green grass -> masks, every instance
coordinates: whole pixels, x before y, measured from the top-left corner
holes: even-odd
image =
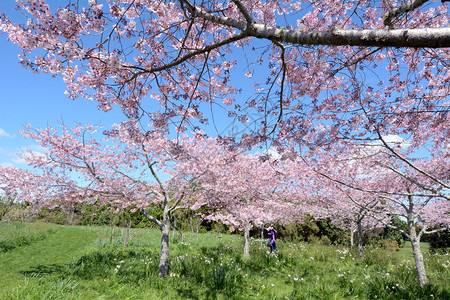
[[[86,227],[82,229],[74,227],[59,226],[48,224],[33,223],[19,226],[17,230],[22,230],[22,226],[29,231],[34,231],[39,232],[44,230],[52,233],[46,235],[45,238],[37,240],[32,243],[22,245],[12,250],[0,254],[0,292],[17,284],[18,281],[35,276],[34,274],[51,274],[72,260],[76,259],[85,251],[86,247],[90,246],[97,237],[97,232]],[[19,225],[13,224],[8,226],[4,225],[0,227],[0,231],[3,236],[11,235],[11,227],[16,227]]]
[[[9,251],[22,246],[28,245],[40,240],[44,240],[48,235],[54,233],[54,227],[46,224],[40,223],[26,224],[15,222],[11,223],[4,223],[2,230],[0,232],[0,253]],[[0,227],[2,224],[0,221]]]
[[[413,255],[412,246],[410,242],[409,241],[405,241],[404,246],[398,251],[398,255],[402,255],[405,259],[413,259]],[[425,253],[429,252],[430,248],[430,244],[425,242],[422,242],[421,245],[421,249],[423,253]]]
[[[412,257],[408,249],[397,252],[392,252],[375,249],[366,249],[364,260],[359,260],[356,253],[342,247],[326,246],[301,243],[288,243],[278,242],[279,254],[275,256],[267,253],[265,241],[253,240],[251,246],[251,257],[248,261],[242,257],[242,237],[234,235],[217,236],[211,233],[199,234],[188,233],[171,235],[171,260],[170,277],[158,278],[159,232],[155,230],[132,230],[129,247],[124,249],[122,231],[116,229],[111,240],[111,229],[106,227],[69,227],[44,224],[54,231],[45,238],[0,254],[0,299],[357,299],[449,299],[450,291],[447,285],[450,264],[448,255],[436,254],[424,254],[431,284],[423,289],[418,287]],[[16,230],[1,226],[0,234]],[[26,224],[30,228],[36,225]]]

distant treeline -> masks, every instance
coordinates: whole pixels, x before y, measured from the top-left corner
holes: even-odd
[[[155,228],[155,223],[151,222],[139,211],[132,212],[128,209],[123,211],[115,211],[111,207],[88,204],[78,204],[68,209],[59,208],[38,210],[25,203],[8,202],[3,199],[0,203],[0,221],[32,221],[36,220],[63,225],[102,226],[112,226],[132,228]],[[350,234],[348,230],[344,230],[334,225],[329,218],[325,219],[316,219],[308,215],[302,222],[283,224],[275,224],[279,238],[290,241],[302,241],[327,245],[345,245],[350,244]],[[176,231],[207,232],[212,231],[223,234],[230,233],[229,227],[221,222],[212,222],[201,218],[201,211],[181,210],[173,215],[172,223]],[[365,232],[363,239],[365,245],[371,245],[393,250],[397,250],[402,247],[405,241],[398,231],[386,227],[384,228],[374,228]],[[448,251],[450,247],[450,230],[423,236],[422,241],[429,242],[432,251]],[[162,219],[162,209],[156,204],[146,210],[151,215]],[[267,238],[266,234],[262,228],[254,227],[249,234],[255,238]],[[407,231],[407,225],[398,218],[393,218],[393,224]]]

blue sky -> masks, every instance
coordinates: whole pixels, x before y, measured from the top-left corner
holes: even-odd
[[[107,113],[98,110],[96,102],[83,99],[71,100],[64,94],[66,86],[60,77],[52,78],[50,74],[41,73],[37,74],[22,67],[17,57],[21,50],[18,46],[8,41],[6,34],[0,32],[0,161],[0,165],[7,166],[26,167],[17,155],[23,150],[43,151],[34,140],[24,139],[18,130],[23,129],[25,124],[30,123],[35,129],[49,126],[57,126],[57,122],[63,122],[70,127],[74,122],[94,124],[100,123],[108,129],[112,123],[117,123],[124,119],[121,111],[116,108]],[[230,119],[219,118],[215,120],[218,125],[218,131],[212,130],[209,134],[229,134],[236,130],[235,125],[242,126]],[[11,0],[1,0],[0,5],[0,12],[5,12],[13,21],[24,20],[14,9],[15,2]],[[241,85],[247,85],[252,86],[250,79],[241,74]],[[243,67],[240,71],[245,73],[249,70]],[[250,96],[240,95],[245,98]]]
[[[108,129],[112,123],[117,123],[124,119],[122,113],[116,108],[107,113],[97,110],[97,103],[83,99],[70,100],[64,93],[66,87],[61,78],[53,78],[48,74],[36,74],[29,70],[24,69],[19,63],[17,56],[20,52],[20,48],[8,41],[6,34],[0,34],[0,165],[26,167],[17,156],[20,151],[28,149],[42,152],[37,143],[31,140],[24,139],[17,130],[23,129],[25,124],[29,123],[35,128],[50,126],[57,126],[57,122],[63,122],[69,126],[75,122],[95,124],[100,123]],[[264,82],[265,73],[258,73],[258,69],[252,70],[255,75],[251,80],[242,74],[250,70],[245,66],[237,66],[233,78],[238,80],[235,84],[243,88],[243,94],[236,96],[245,100],[254,92],[252,81]],[[217,131],[215,130],[211,118],[208,133],[212,135],[219,134],[232,134],[246,126],[222,116],[225,111],[219,111],[216,119]],[[13,8],[16,3],[12,0],[0,0],[0,12],[4,12],[16,22],[20,17]],[[238,50],[235,55],[241,55]],[[53,0],[49,2],[58,2]]]
[[[114,111],[107,113],[99,111],[96,103],[82,99],[72,101],[64,94],[65,85],[61,78],[53,78],[47,74],[36,74],[29,70],[24,69],[19,63],[17,56],[20,52],[20,48],[7,40],[7,35],[2,33],[0,37],[0,155],[0,165],[24,167],[17,155],[23,149],[31,149],[37,151],[42,151],[36,142],[24,138],[17,130],[23,129],[25,124],[29,123],[34,127],[45,127],[49,125],[55,126],[58,120],[70,126],[75,121],[82,123],[96,123],[100,121],[105,126],[119,121],[122,117],[120,111]],[[16,14],[13,9],[15,1],[7,0],[0,3],[0,11]]]
[[[119,121],[122,117],[120,111],[114,110],[108,113],[98,111],[96,103],[85,99],[71,100],[64,94],[65,84],[60,77],[53,78],[47,74],[36,74],[29,70],[24,69],[18,62],[17,56],[20,52],[19,47],[7,41],[7,36],[1,33],[0,38],[0,157],[0,165],[12,165],[20,166],[17,154],[21,148],[29,148],[39,151],[36,142],[24,138],[17,130],[23,129],[25,124],[29,123],[34,127],[45,127],[49,125],[55,126],[59,120],[70,126],[75,121],[82,123],[100,123],[106,126]]]

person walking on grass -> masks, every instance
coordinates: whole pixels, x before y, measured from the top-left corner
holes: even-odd
[[[271,253],[274,252],[276,253],[277,252],[276,241],[276,237],[277,231],[271,226],[265,229],[268,231],[269,242],[267,244],[268,247],[270,247],[270,251]]]

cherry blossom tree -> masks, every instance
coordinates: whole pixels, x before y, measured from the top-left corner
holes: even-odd
[[[333,192],[326,198],[322,200],[325,201],[326,211],[323,213],[328,216],[336,226],[348,230],[350,233],[350,243],[352,250],[354,246],[354,234],[358,232],[358,239],[357,243],[358,247],[359,258],[363,260],[363,239],[364,233],[368,230],[373,229],[381,222],[377,220],[378,219],[386,219],[389,211],[385,205],[381,205],[378,198],[368,194],[350,189],[346,189],[340,185],[326,180],[326,184],[328,185],[327,190]],[[375,211],[377,215],[376,219],[372,217]]]
[[[389,0],[371,1],[344,1],[332,0],[310,1],[271,1],[249,0],[215,1],[189,1],[109,0],[61,1],[51,6],[44,0],[17,0],[18,10],[24,14],[24,18],[3,15],[0,20],[0,30],[9,34],[9,39],[24,49],[19,59],[25,67],[61,76],[67,85],[67,94],[72,98],[85,98],[98,101],[99,108],[106,111],[117,105],[132,119],[149,117],[148,122],[162,128],[175,123],[180,131],[216,123],[215,119],[224,114],[234,117],[244,123],[254,122],[254,128],[241,138],[243,144],[254,144],[270,136],[276,138],[289,135],[297,141],[321,144],[340,138],[367,137],[369,123],[376,124],[378,128],[409,132],[425,143],[425,136],[420,133],[420,125],[424,123],[436,125],[447,122],[448,94],[450,31],[448,24],[448,5],[447,1],[415,0],[398,2]],[[251,78],[248,86],[245,81],[246,76]],[[247,55],[237,55],[242,51]]]
[[[190,209],[195,210],[208,203],[208,199],[201,196],[198,190],[202,189],[202,184],[214,179],[216,175],[212,173],[213,165],[217,166],[222,153],[229,154],[215,139],[197,135],[191,138],[184,136],[174,140],[169,140],[162,134],[156,131],[143,133],[136,123],[128,123],[126,129],[124,124],[117,125],[111,130],[105,132],[107,137],[102,141],[94,138],[98,128],[90,125],[78,125],[72,128],[62,125],[60,131],[50,127],[34,130],[29,126],[22,133],[27,137],[35,140],[48,151],[45,155],[30,152],[23,156],[30,165],[36,168],[42,175],[26,172],[27,176],[17,176],[22,170],[2,168],[1,185],[20,190],[21,199],[45,207],[62,206],[79,202],[87,202],[110,207],[118,212],[128,207],[133,212],[139,209],[146,218],[157,224],[161,231],[161,248],[159,273],[162,277],[169,274],[169,242],[170,222],[172,214],[179,209]],[[163,211],[162,221],[146,212],[146,208],[152,205],[160,205]]]
[[[37,202],[44,201],[50,198],[54,191],[58,191],[58,186],[52,178],[37,174],[33,172],[12,167],[0,166],[0,185],[5,193],[5,197],[15,202],[20,203],[27,202],[32,199]]]
[[[426,234],[449,229],[450,225],[449,213],[450,209],[448,181],[448,146],[445,145],[429,158],[414,158],[410,149],[402,148],[401,144],[394,145],[384,137],[380,136],[380,142],[369,145],[353,145],[346,150],[347,157],[333,160],[329,156],[325,158],[327,171],[319,173],[330,181],[339,191],[348,190],[347,195],[351,193],[366,194],[366,197],[348,197],[355,207],[364,210],[370,217],[379,221],[385,225],[401,232],[411,243],[417,271],[419,285],[423,286],[428,283],[420,243],[421,237]],[[388,223],[382,216],[387,214],[393,216],[399,216],[406,220],[408,227],[408,231]],[[416,225],[420,225],[421,229],[417,232]],[[374,202],[367,202],[366,199],[374,199]],[[329,172],[330,168],[334,168],[334,173]],[[380,207],[384,207],[380,214]],[[434,229],[437,226],[441,228]]]
[[[225,165],[221,166],[215,180],[202,186],[203,190],[207,195],[214,210],[204,217],[214,221],[221,221],[225,224],[230,225],[230,230],[244,231],[244,257],[250,258],[250,230],[255,226],[262,226],[267,223],[284,222],[293,222],[301,210],[294,205],[287,192],[290,186],[283,171],[283,166],[275,161],[263,155],[247,153],[240,151],[231,160],[227,160]]]
[[[224,115],[235,118],[244,124],[244,132],[238,137],[222,137],[224,141],[248,147],[271,138],[275,143],[298,144],[302,151],[333,151],[333,145],[341,141],[368,141],[388,135],[406,135],[414,142],[409,149],[438,149],[431,153],[435,163],[422,165],[384,144],[394,162],[382,160],[384,167],[368,163],[376,169],[390,172],[415,187],[412,200],[429,199],[423,209],[437,199],[448,199],[448,174],[445,170],[440,174],[439,158],[448,157],[449,123],[449,79],[450,37],[448,1],[417,0],[401,1],[382,0],[376,1],[303,0],[285,1],[236,0],[228,1],[188,1],[112,0],[60,1],[52,7],[44,0],[17,0],[18,10],[24,14],[24,18],[2,15],[0,19],[0,30],[8,34],[9,40],[23,48],[20,63],[28,68],[62,77],[67,86],[67,93],[70,98],[84,98],[97,101],[100,109],[107,111],[118,105],[131,122],[141,121],[161,130],[170,130],[173,123],[179,132],[205,129],[209,125],[221,132],[217,126]],[[407,197],[412,193],[386,190],[372,186],[363,191],[384,191],[384,198],[395,193]],[[404,201],[395,198],[399,206]]]

